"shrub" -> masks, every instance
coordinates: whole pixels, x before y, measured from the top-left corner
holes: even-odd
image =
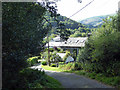
[[[41,65],[42,64],[43,65],[47,65],[47,61],[42,61]]]
[[[22,70],[19,72],[20,77],[18,81],[21,88],[33,88],[37,87],[38,88],[42,87],[42,82],[46,77],[44,71],[42,72],[37,70],[29,69],[31,68],[26,68]],[[38,86],[38,84],[39,84],[39,85]]]
[[[66,64],[66,65],[65,69],[68,70],[73,69],[72,65],[73,67],[73,63],[70,63]]]
[[[65,70],[73,70],[74,68],[74,63],[63,64],[63,62],[60,66],[59,64],[59,68]]]
[[[66,65],[67,64],[59,64],[59,68],[62,69],[64,69]]]
[[[67,57],[71,55],[70,51],[66,51],[66,54],[63,58],[64,61],[66,61]]]
[[[51,64],[51,67],[56,67],[56,64]]]
[[[59,65],[64,65],[64,62],[59,62]]]
[[[38,59],[41,59],[41,56],[38,56]]]
[[[49,48],[49,51],[52,52],[55,50],[53,48]]]
[[[118,20],[117,19],[111,18],[108,20],[104,20],[105,23],[92,34],[88,40],[88,42],[86,42],[85,47],[79,54],[80,54],[78,58],[77,58],[79,62],[83,62],[82,65],[82,67],[84,70],[89,72],[94,71],[98,73],[103,73],[107,76],[118,76],[120,75],[119,71],[120,72],[119,66],[120,60],[120,55],[119,57],[120,49],[120,33],[117,29],[119,28],[117,26],[116,28],[116,23],[114,21]]]
[[[36,64],[37,62],[38,64],[38,57],[36,56],[37,57],[32,57],[27,59],[27,61],[30,67],[31,66],[32,66]]]
[[[62,59],[59,55],[55,54],[58,52],[55,51],[51,53],[50,58],[50,62],[54,63],[57,62],[62,61]]]
[[[20,86],[22,87],[20,88],[61,88],[61,84],[56,80],[51,77],[46,75],[44,71],[40,71],[31,69],[29,68],[27,68],[20,71],[20,77],[19,81],[18,81]]]
[[[82,69],[81,64],[82,63],[74,63],[74,70],[81,70]]]

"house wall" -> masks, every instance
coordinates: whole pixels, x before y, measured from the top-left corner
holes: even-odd
[[[79,53],[79,49],[82,49],[80,47],[76,48],[77,47],[62,47],[63,50],[70,50],[70,53],[73,53],[74,50],[76,50],[76,57],[73,59],[76,61],[77,56]]]

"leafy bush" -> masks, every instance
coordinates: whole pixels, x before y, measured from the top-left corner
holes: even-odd
[[[53,48],[49,48],[50,52],[53,52],[55,50]]]
[[[69,70],[74,68],[73,63],[70,63],[66,64],[65,70]]]
[[[30,69],[31,68],[27,68],[20,71],[20,76],[21,78],[19,80],[21,87],[22,88],[61,88],[61,84],[56,80],[51,77],[46,75],[44,72],[45,71],[41,71]]]
[[[51,64],[51,67],[56,67],[56,64]]]
[[[38,59],[41,59],[41,56],[38,56]]]
[[[25,77],[22,79],[26,81],[27,84],[27,82],[31,83],[39,78],[39,79],[43,80],[41,79],[45,78],[44,74],[45,75],[44,71],[42,72],[37,70],[29,69],[31,68],[26,68],[20,71],[20,73],[21,77]]]
[[[57,56],[57,52],[55,51],[51,53],[50,56],[50,62],[52,62],[53,63],[62,61],[62,59],[58,54]]]
[[[62,62],[59,62],[59,65],[64,65],[66,63]]]
[[[62,53],[63,53],[63,49],[59,48],[57,48],[57,52]]]
[[[74,63],[74,70],[81,70],[82,68],[81,63]]]
[[[98,68],[99,71],[113,75],[112,74],[112,72],[110,71],[107,70],[111,70],[109,69],[113,70],[113,66],[116,73],[115,66],[114,64],[117,62],[119,62],[115,65],[117,65],[116,68],[116,69],[119,68],[117,64],[118,64],[120,63],[119,59],[120,60],[119,54],[120,52],[120,32],[115,32],[111,34],[106,36],[99,37],[98,39],[96,38],[93,43],[94,44],[94,48],[95,48],[92,52],[92,61],[100,64],[98,65],[101,65],[101,68]],[[117,72],[116,76],[118,74]]]
[[[67,64],[60,64],[59,67],[60,69],[67,70],[74,70],[74,63],[69,63]]]
[[[38,64],[38,57],[32,57],[28,59],[27,60],[27,61],[30,67],[31,66],[32,66],[36,64],[37,62]]]
[[[41,65],[42,64],[43,65],[47,65],[47,61],[42,61]]]
[[[66,51],[66,55],[63,57],[64,63],[66,61],[67,57],[71,55],[70,51]]]
[[[99,28],[94,32],[93,32],[91,37],[88,40],[88,42],[86,42],[85,47],[83,50],[81,50],[77,58],[77,61],[82,62],[82,68],[86,71],[90,72],[95,71],[97,73],[103,73],[107,76],[118,76],[120,75],[119,71],[120,72],[119,66],[120,60],[120,55],[119,57],[120,49],[120,33],[118,29],[117,31],[118,27],[116,22],[117,20],[116,16],[114,19],[114,17],[110,18],[103,21],[106,22]]]

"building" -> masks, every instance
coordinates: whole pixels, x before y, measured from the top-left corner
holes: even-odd
[[[75,38],[70,38],[66,41],[61,43],[60,47],[63,49],[69,49],[71,53],[72,52],[73,52],[74,49],[77,50],[77,55],[79,51],[79,48],[81,48],[85,46],[85,42],[86,42],[88,37],[73,37]]]
[[[72,56],[68,56],[65,62],[66,63],[70,62],[74,62],[74,58]],[[66,53],[57,53],[57,55],[58,55],[63,59],[65,57]]]
[[[69,49],[72,54],[73,50],[76,50],[78,55],[79,49],[80,48],[81,48],[85,46],[85,42],[86,42],[88,37],[71,37],[66,41],[62,42],[60,41],[60,37],[59,36],[54,38],[49,42],[49,47],[52,48],[57,47],[61,48],[65,50]],[[48,43],[44,46],[47,47],[48,47]]]

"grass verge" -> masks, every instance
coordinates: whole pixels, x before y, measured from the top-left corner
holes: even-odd
[[[54,71],[63,72],[74,73],[78,75],[82,75],[89,78],[94,79],[105,84],[110,85],[119,89],[120,89],[120,76],[112,77],[107,77],[104,75],[100,73],[98,73],[92,72],[92,73],[84,71],[85,70],[64,70],[56,67],[42,66],[42,68],[44,68],[46,70]]]
[[[55,71],[60,72],[67,71],[56,67],[52,67],[45,65],[41,65],[42,68],[46,70]]]
[[[51,88],[63,88],[60,82],[53,78],[47,75],[46,80],[47,78],[47,81],[44,87]]]
[[[80,71],[63,71],[65,72],[74,73],[80,75],[82,75],[89,78],[94,79],[108,85],[110,85],[119,89],[120,89],[120,76],[112,77],[107,77],[104,75],[100,73],[96,74],[95,72],[89,73],[91,72],[87,72],[83,70],[78,70]]]

